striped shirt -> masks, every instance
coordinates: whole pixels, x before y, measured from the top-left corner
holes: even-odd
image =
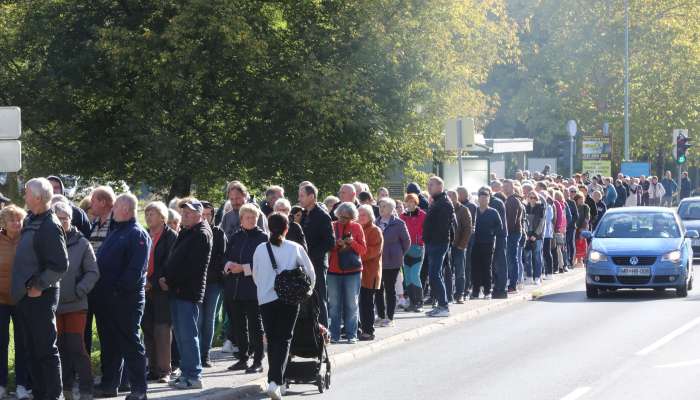
[[[100,247],[107,236],[112,218],[111,213],[109,217],[103,222],[101,222],[99,217],[93,221],[92,229],[91,234],[89,240],[96,255]]]

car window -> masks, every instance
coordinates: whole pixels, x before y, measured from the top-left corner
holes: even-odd
[[[631,213],[627,214],[605,214],[603,218],[600,222],[595,236],[599,238],[676,238],[680,237],[680,230],[675,218],[672,214],[664,213]]]
[[[700,220],[700,202],[694,201],[693,202],[687,201],[689,202],[684,202],[680,204],[678,211],[680,217],[684,220]]]

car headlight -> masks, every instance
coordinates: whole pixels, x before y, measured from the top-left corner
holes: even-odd
[[[663,255],[662,257],[662,261],[669,261],[675,263],[676,263],[680,262],[682,255],[681,251],[679,250],[675,250],[670,252]]]
[[[606,255],[600,252],[594,250],[589,253],[589,261],[592,263],[603,262],[608,260],[608,259]]]

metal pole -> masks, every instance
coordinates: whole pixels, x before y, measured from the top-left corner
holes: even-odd
[[[570,136],[570,177],[573,177],[575,173],[574,170],[574,141],[575,141],[573,136]]]
[[[457,145],[458,149],[457,154],[458,159],[459,179],[459,185],[462,186],[463,184],[463,175],[462,152],[463,148],[462,133],[462,118],[460,117],[457,121]]]
[[[625,0],[624,4],[625,8],[625,58],[624,69],[625,67],[624,76],[624,97],[625,95],[624,104],[624,160],[626,161],[630,160],[630,152],[629,145],[630,147],[629,128],[629,0]]]

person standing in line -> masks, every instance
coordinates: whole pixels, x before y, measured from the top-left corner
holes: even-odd
[[[320,305],[319,321],[325,328],[329,326],[328,308],[327,275],[329,264],[328,254],[336,243],[331,218],[326,211],[321,208],[317,202],[318,194],[318,189],[312,184],[308,184],[300,187],[298,198],[300,204],[304,211],[301,224],[308,247],[308,254],[315,268],[315,290],[320,299]]]
[[[518,248],[520,244],[522,233],[523,207],[515,192],[514,183],[512,180],[505,180],[503,184],[503,194],[507,197],[505,202],[508,234],[506,242],[507,246],[508,284],[508,293],[517,293],[518,276],[520,261]]]
[[[71,224],[79,230],[86,238],[90,236],[92,229],[92,225],[85,211],[71,203],[65,196],[64,185],[62,180],[56,176],[49,176],[47,178],[52,185],[54,195],[60,195],[67,204],[71,206],[72,210],[72,219]]]
[[[423,227],[426,213],[419,208],[419,199],[417,195],[410,193],[405,196],[404,202],[407,210],[399,217],[405,222],[407,227],[411,241],[411,246],[404,257],[403,264],[403,271],[406,288],[410,301],[410,304],[406,311],[417,312],[421,311],[423,303],[423,290],[420,275],[424,257]]]
[[[595,201],[596,208],[597,210],[597,214],[596,218],[591,220],[591,229],[594,230],[596,229],[599,222],[608,209],[605,204],[602,200],[602,194],[599,190],[594,191],[592,196]]]
[[[428,189],[432,200],[425,219],[423,229],[423,238],[426,248],[426,255],[431,293],[432,297],[438,302],[438,306],[427,312],[428,317],[448,317],[449,313],[445,283],[443,277],[443,264],[450,242],[450,231],[454,218],[454,208],[445,191],[443,180],[436,176],[429,178]]]
[[[289,221],[288,228],[288,232],[285,238],[294,242],[302,246],[308,254],[308,247],[305,236],[300,224],[296,222],[292,214],[292,207],[288,199],[280,198],[275,203],[273,207],[275,213],[279,213],[288,217]],[[301,215],[301,208],[297,206],[297,209]]]
[[[469,244],[472,232],[472,220],[469,210],[459,202],[457,191],[447,191],[448,195],[454,207],[456,220],[455,235],[451,248],[451,256],[455,279],[455,290],[454,299],[457,304],[463,304],[465,295],[465,278],[466,274],[465,270],[466,264],[465,260],[466,254],[466,250]]]
[[[68,256],[65,233],[58,219],[49,205],[54,191],[50,182],[44,178],[35,178],[28,181],[25,187],[25,202],[31,213],[25,220],[12,267],[11,294],[13,303],[17,304],[17,309],[24,331],[24,341],[28,351],[31,378],[34,398],[41,399],[60,399],[62,392],[61,367],[57,344],[57,332],[55,322],[55,313],[59,298],[59,281],[68,268]]]
[[[152,242],[149,253],[146,285],[145,286],[146,298],[144,312],[141,325],[148,362],[148,371],[147,380],[167,383],[171,370],[171,343],[172,339],[171,328],[171,316],[168,296],[167,292],[161,289],[158,281],[163,276],[164,270],[172,248],[177,238],[176,232],[167,226],[168,208],[163,202],[156,201],[148,204],[144,210],[147,229]]]
[[[497,237],[492,262],[492,275],[494,287],[493,290],[493,298],[498,299],[503,299],[507,298],[507,272],[508,270],[506,258],[507,242],[507,234],[508,230],[506,210],[504,202],[501,198],[505,196],[500,192],[490,196],[490,200],[489,207],[495,209],[499,214],[500,220],[503,225],[500,231],[501,236]],[[498,185],[495,186],[500,188]]]
[[[497,237],[502,234],[503,226],[497,211],[489,206],[491,199],[490,188],[484,187],[478,191],[478,199],[479,207],[477,212],[472,255],[472,287],[470,299],[478,299],[483,286],[484,296],[485,299],[489,299],[491,295],[492,284],[491,280],[493,258]]]
[[[403,220],[395,216],[395,201],[390,198],[384,198],[380,204],[380,216],[375,223],[381,229],[383,238],[381,286],[376,293],[376,301],[380,327],[388,327],[393,326],[393,319],[396,307],[397,298],[396,293],[396,282],[403,263],[404,257],[410,248],[411,242],[407,228]]]
[[[671,207],[678,190],[678,185],[672,177],[671,171],[666,171],[664,177],[660,182],[664,190],[664,194],[661,198],[661,206],[666,207]]]
[[[268,360],[267,393],[273,400],[280,400],[285,386],[284,378],[287,362],[289,358],[289,350],[297,317],[299,312],[299,305],[286,304],[280,300],[274,288],[275,280],[278,274],[286,270],[292,270],[301,265],[304,272],[310,279],[312,289],[315,283],[315,268],[306,252],[296,243],[284,239],[288,229],[288,217],[273,212],[269,219],[268,224],[270,232],[269,242],[260,244],[254,251],[252,276],[257,292],[257,301],[260,307],[267,343]],[[277,266],[275,271],[270,254],[274,257],[274,262]]]
[[[360,327],[362,332],[358,339],[362,341],[374,340],[375,307],[375,295],[382,284],[382,261],[383,237],[381,229],[374,224],[374,213],[371,205],[362,205],[358,210],[358,223],[362,226],[367,246],[367,251],[361,258],[363,266],[363,270],[361,278],[361,283],[359,303],[360,313]]]
[[[8,357],[10,337],[10,324],[12,320],[14,339],[14,360],[16,391],[16,397],[20,400],[30,399],[27,351],[24,341],[25,334],[17,308],[11,297],[12,269],[24,221],[27,215],[23,209],[14,205],[9,205],[0,209],[0,399],[8,393],[7,387],[8,381]]]
[[[680,184],[680,200],[690,197],[692,189],[692,182],[689,177],[687,171],[682,172],[682,176]]]
[[[641,176],[640,177],[640,183],[639,183],[641,190],[641,200],[640,205],[643,206],[648,206],[649,204],[649,193],[650,179],[648,179],[643,175]]]
[[[100,273],[100,277],[93,291],[95,317],[101,346],[102,381],[95,389],[95,397],[101,398],[116,397],[123,369],[127,370],[131,391],[126,400],[143,400],[147,398],[146,367],[145,350],[140,338],[139,329],[144,310],[146,278],[151,241],[150,236],[136,221],[138,201],[134,195],[127,193],[116,198],[112,212],[113,225],[97,253],[97,260]]]
[[[80,400],[87,400],[93,398],[93,377],[90,358],[86,352],[83,336],[85,328],[87,309],[87,296],[99,278],[99,272],[95,255],[89,242],[77,228],[72,226],[73,212],[71,205],[63,202],[58,202],[52,207],[62,226],[67,237],[67,248],[69,260],[69,268],[62,278],[59,302],[56,313],[57,336],[58,347],[61,360],[64,396],[65,400],[73,400],[73,387],[76,374],[79,378],[80,388]]]
[[[657,176],[653,176],[649,179],[651,180],[649,187],[649,206],[660,206],[662,199],[666,194],[664,186],[659,182]]]
[[[542,256],[543,238],[545,226],[545,210],[544,206],[536,192],[530,191],[527,196],[526,214],[527,226],[527,234],[526,242],[523,253],[525,274],[527,276],[529,284],[537,285],[541,285],[541,276],[543,268],[543,260]]]

